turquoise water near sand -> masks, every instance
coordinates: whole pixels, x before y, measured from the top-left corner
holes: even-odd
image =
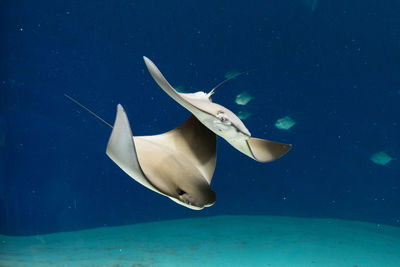
[[[304,266],[342,266],[355,267],[400,266],[400,228],[360,222],[331,219],[255,216],[217,216],[194,219],[187,219],[155,222],[131,225],[25,237],[10,237],[0,236],[2,252],[0,258],[3,266],[44,266],[72,266],[76,267],[103,266],[123,267],[166,266],[273,266],[279,267]]]

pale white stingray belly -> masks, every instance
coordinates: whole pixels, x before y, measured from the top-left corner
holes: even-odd
[[[177,189],[183,185],[190,186],[196,186],[196,183],[208,183],[206,179],[193,162],[182,153],[176,150],[172,150],[169,146],[154,142],[143,137],[135,137],[134,139],[139,163],[143,172],[150,183],[164,194],[168,196],[173,196],[177,195]]]
[[[247,155],[252,155],[252,153],[247,142],[249,137],[244,135],[236,130],[234,127],[227,126],[222,124],[218,119],[194,107],[191,107],[187,109],[202,123],[209,129],[213,132],[227,141],[227,142],[232,144],[236,148],[243,153]]]

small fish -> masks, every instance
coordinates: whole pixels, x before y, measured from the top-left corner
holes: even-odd
[[[249,103],[254,97],[253,97],[248,93],[245,91],[237,95],[235,100],[236,104],[241,105],[245,105]]]
[[[239,119],[244,120],[251,116],[252,114],[253,113],[244,110],[240,110],[242,111],[239,111],[237,115]]]
[[[225,75],[225,78],[230,79],[234,78],[240,75],[242,73],[236,70],[230,70],[232,71],[228,71]]]
[[[393,160],[393,158],[385,152],[381,151],[381,152],[374,153],[370,158],[370,160],[376,164],[381,165],[385,165],[389,163],[389,162]]]
[[[296,123],[291,117],[287,116],[284,117],[279,119],[278,119],[275,125],[278,129],[284,130],[288,130],[296,124]]]

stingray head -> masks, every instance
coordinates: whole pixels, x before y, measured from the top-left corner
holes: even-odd
[[[161,160],[159,165],[151,170],[143,169],[144,173],[146,173],[149,181],[154,187],[174,201],[182,205],[192,209],[201,209],[205,207],[210,206],[216,201],[216,195],[203,175],[195,166],[191,165],[189,161],[187,163],[185,158],[180,156],[175,153]],[[153,164],[156,159],[152,158]]]
[[[245,139],[247,140],[251,135],[251,134],[242,121],[232,112],[226,108],[220,105],[213,103],[211,113],[214,118],[212,123],[215,130],[219,132],[222,137],[230,139],[230,138]]]
[[[216,103],[211,102],[209,95],[202,92],[197,92],[195,93],[179,93],[180,97],[191,104],[190,109],[193,114],[208,128],[215,133],[226,139],[247,140],[251,135],[251,134],[244,124],[238,117],[238,116],[228,109],[223,106]],[[192,108],[192,105],[196,107],[197,108]]]
[[[191,179],[187,179],[189,183],[180,183],[176,188],[174,192],[169,196],[172,200],[186,207],[197,210],[206,207],[210,206],[214,204],[216,200],[216,195],[214,191],[210,187],[207,182],[203,183],[198,183],[198,180],[190,182]]]

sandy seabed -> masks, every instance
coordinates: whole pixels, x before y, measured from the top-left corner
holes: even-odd
[[[175,220],[114,227],[107,227],[88,230],[22,237],[0,236],[0,267],[39,266],[56,266],[91,267],[97,266],[120,267],[172,266],[258,266],[295,267],[299,266],[366,267],[400,267],[400,228],[375,224],[341,220],[258,216],[217,216],[203,218]]]

